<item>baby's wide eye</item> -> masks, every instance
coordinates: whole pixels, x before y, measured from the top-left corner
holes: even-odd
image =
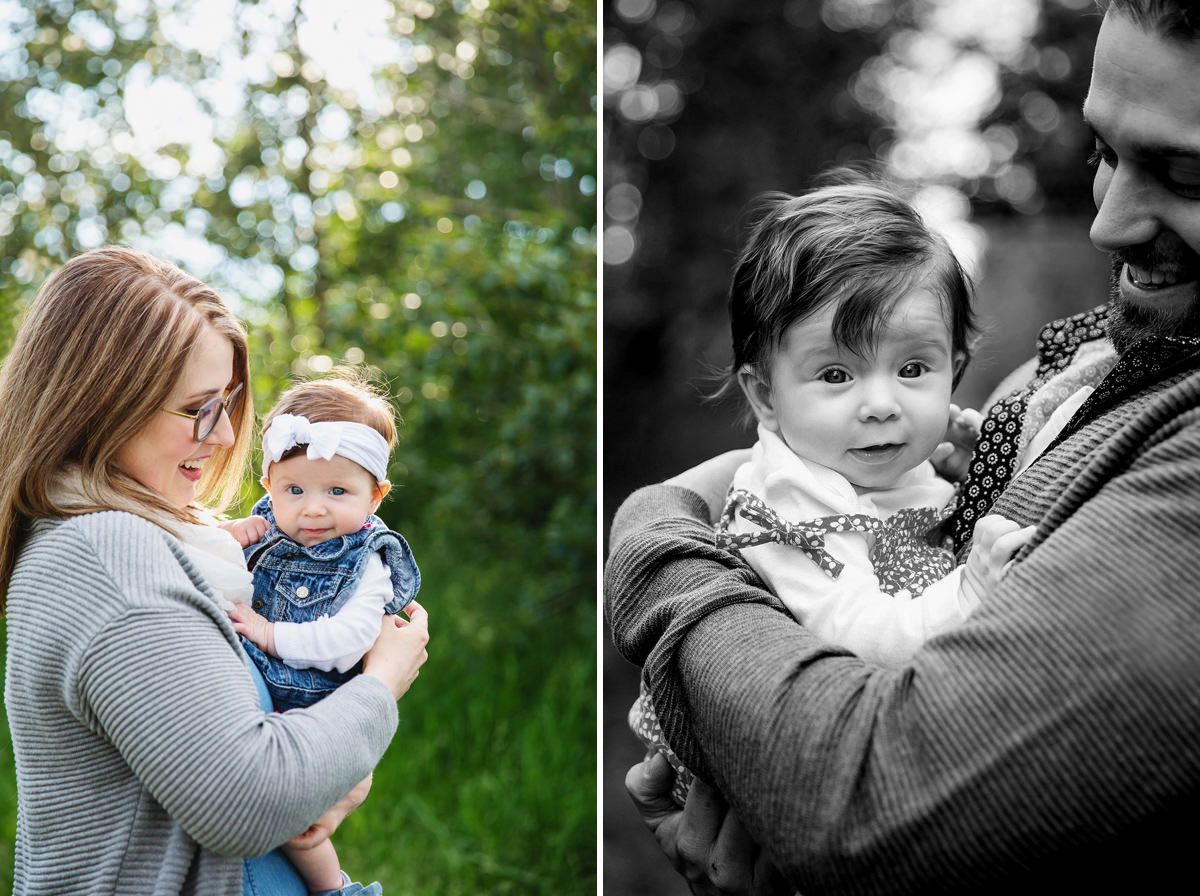
[[[915,378],[921,376],[925,371],[925,366],[919,362],[909,362],[900,369],[899,374],[902,378]]]
[[[849,380],[849,376],[846,371],[838,368],[831,368],[824,371],[820,374],[820,379],[825,382],[831,384],[843,384]]]
[[[304,493],[301,487],[294,485],[288,486],[285,490],[287,494],[296,495],[300,495]]]

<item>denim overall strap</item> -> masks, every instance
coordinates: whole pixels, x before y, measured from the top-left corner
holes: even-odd
[[[420,574],[406,541],[374,515],[370,516],[361,530],[310,546],[297,544],[276,526],[268,495],[255,504],[253,512],[266,518],[270,527],[262,540],[244,551],[254,584],[253,609],[272,622],[308,623],[337,613],[356,591],[369,555],[379,554],[389,571],[393,596],[381,608],[381,613],[396,613],[412,601],[420,587]],[[341,685],[357,672],[357,668],[343,672],[293,668],[243,639],[244,650],[265,676],[278,710],[311,705]]]

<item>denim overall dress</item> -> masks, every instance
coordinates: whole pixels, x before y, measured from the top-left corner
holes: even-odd
[[[400,534],[391,530],[376,515],[369,516],[362,530],[312,546],[301,546],[279,530],[267,495],[253,507],[252,514],[263,516],[270,525],[264,538],[244,551],[247,565],[253,577],[253,609],[270,621],[304,623],[336,614],[353,594],[370,552],[379,552],[391,574],[393,597],[381,611],[393,615],[412,602],[420,587],[420,574],[409,546]],[[348,672],[296,669],[267,654],[243,637],[242,646],[263,675],[278,711],[314,704],[361,670],[361,662]]]

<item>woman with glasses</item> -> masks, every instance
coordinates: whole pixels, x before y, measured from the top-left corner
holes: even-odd
[[[5,700],[13,739],[19,805],[14,870],[15,894],[220,894],[304,892],[276,852],[259,862],[243,863],[290,841],[322,840],[365,796],[371,771],[397,727],[396,700],[405,693],[426,657],[427,617],[418,610],[410,622],[387,616],[360,675],[311,708],[283,714],[264,712],[260,689],[219,600],[224,581],[241,562],[240,548],[210,515],[228,505],[237,490],[253,427],[245,333],[213,290],[170,265],[133,250],[109,248],[83,254],[65,265],[42,286],[0,371],[0,606],[7,614],[8,648]]]

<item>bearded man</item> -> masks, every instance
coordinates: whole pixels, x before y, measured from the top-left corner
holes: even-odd
[[[722,457],[629,497],[615,518],[606,573],[606,610],[619,650],[642,667],[669,744],[699,778],[683,811],[674,809],[666,764],[657,758],[631,768],[626,785],[666,853],[699,893],[875,893],[1158,892],[1193,876],[1192,827],[1200,801],[1200,4],[1193,0],[1113,0],[1105,4],[1083,116],[1095,134],[1092,242],[1113,255],[1112,289],[1108,304],[1044,328],[1036,358],[1007,380],[1010,391],[990,408],[964,484],[956,541],[965,551],[975,520],[990,511],[1038,529],[989,600],[955,630],[932,639],[902,668],[881,668],[821,642],[792,620],[743,562],[713,545],[711,526],[739,457]]]

